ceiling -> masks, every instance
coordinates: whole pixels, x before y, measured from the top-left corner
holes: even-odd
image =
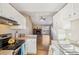
[[[16,8],[19,12],[26,16],[26,15],[30,15],[32,17],[32,20],[34,23],[40,24],[41,23],[41,24],[51,24],[52,23],[52,18],[50,17],[51,14],[53,16],[55,13],[58,12],[59,10],[65,6],[66,3],[11,3],[11,4],[13,7]],[[39,18],[40,19],[40,16],[44,16],[47,17],[47,21],[44,22],[40,22]],[[37,22],[35,22],[36,20]],[[49,21],[49,20],[51,20]],[[49,19],[50,18],[50,19]]]
[[[48,12],[52,12],[52,13],[56,12],[62,8],[65,4],[66,3],[12,3],[11,5],[15,8],[22,13],[27,13],[25,14],[33,13],[37,12],[35,13],[40,12],[46,12],[44,13]]]

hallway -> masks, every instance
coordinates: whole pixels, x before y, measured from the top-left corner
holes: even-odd
[[[48,53],[48,48],[50,47],[46,47],[42,45],[42,37],[43,36],[39,35],[37,37],[37,55],[47,55]]]

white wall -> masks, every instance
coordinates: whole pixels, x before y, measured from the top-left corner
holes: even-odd
[[[35,14],[34,14],[30,17],[32,17],[32,22],[35,24],[44,25],[48,25],[52,24],[52,18],[53,20],[52,15],[45,15],[45,13],[37,13]],[[44,21],[40,21],[40,17],[43,16],[47,19]]]
[[[30,16],[26,16],[26,34],[32,34],[32,26],[31,17]]]

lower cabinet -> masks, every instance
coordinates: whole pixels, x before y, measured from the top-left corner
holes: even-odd
[[[25,43],[23,43],[20,48],[18,52],[18,55],[25,55],[26,50],[25,47]]]
[[[55,46],[54,45],[53,51],[54,49],[53,55],[64,55],[64,53],[62,49],[62,48]]]
[[[32,36],[27,36],[27,40],[26,38],[25,43],[23,43],[20,47],[18,54],[21,55],[35,55],[37,52],[37,36],[35,34],[34,36],[30,37]]]
[[[25,44],[26,43],[22,44],[21,49],[21,55],[24,55],[25,53]]]
[[[59,46],[60,45],[56,43],[58,42],[53,40],[51,45],[50,45],[48,54],[51,55],[65,55],[65,53],[63,49]]]
[[[36,42],[37,44],[36,38],[30,38],[26,40],[25,44],[26,48],[25,46],[26,51],[25,54],[36,54],[37,52],[37,48],[36,44],[37,46]]]

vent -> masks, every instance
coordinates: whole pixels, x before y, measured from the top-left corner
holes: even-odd
[[[12,25],[19,25],[16,21],[9,19],[8,19],[4,17],[0,16],[0,24],[10,25],[14,26]]]

